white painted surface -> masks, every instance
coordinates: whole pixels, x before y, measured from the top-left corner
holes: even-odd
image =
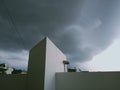
[[[66,60],[66,58],[64,54],[47,38],[44,39],[34,47],[30,50],[29,62],[28,73],[28,90],[55,90],[55,73],[58,72],[64,72],[64,69],[63,60]]]
[[[47,37],[46,50],[46,59],[45,74],[45,88],[44,86],[45,89],[43,90],[55,90],[55,73],[58,72],[64,72],[64,67],[63,60],[66,60],[66,56],[53,44]]]
[[[120,72],[81,72],[77,73],[57,73],[56,76],[56,90],[120,90]]]
[[[12,74],[13,70],[13,68],[9,67],[8,68],[5,72],[7,74]]]

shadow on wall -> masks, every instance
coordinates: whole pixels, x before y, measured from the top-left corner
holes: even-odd
[[[120,72],[78,72],[76,73],[72,72],[74,73],[56,73],[56,90],[120,90]]]
[[[7,75],[0,75],[0,90],[28,90],[26,89],[27,83],[26,84],[27,81],[27,74],[16,74],[12,75],[14,74],[11,74]]]
[[[27,76],[26,72],[21,71],[23,70],[18,70],[11,67],[7,64],[3,64],[5,63],[1,64],[0,65],[0,90],[26,90],[27,88],[26,89],[27,81]]]

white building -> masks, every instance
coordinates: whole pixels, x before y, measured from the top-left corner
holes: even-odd
[[[0,89],[3,90],[120,90],[120,72],[71,72],[73,73],[68,72],[64,72],[64,67],[63,60],[66,60],[66,56],[47,38],[44,39],[30,50],[28,68],[28,74],[8,75],[0,75]]]
[[[66,60],[66,56],[51,42],[48,38],[46,38],[44,39],[34,47],[31,49],[30,54],[29,60],[28,75],[28,90],[119,90],[120,88],[120,84],[119,86],[120,80],[120,72],[71,72],[64,72],[64,67],[63,60]]]

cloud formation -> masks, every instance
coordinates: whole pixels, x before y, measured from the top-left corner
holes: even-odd
[[[90,60],[93,58],[92,57],[106,49],[112,42],[116,35],[117,30],[113,30],[113,24],[112,22],[114,17],[113,13],[116,8],[115,6],[118,1],[110,0],[109,2],[106,0],[95,0],[97,1],[91,0],[50,0],[52,1],[46,0],[14,0],[4,0],[4,2],[3,3],[2,0],[0,2],[0,49],[5,55],[8,52],[14,53],[18,52],[22,52],[22,54],[25,54],[21,51],[23,50],[27,51],[29,50],[45,36],[47,36],[65,53],[70,61],[74,63],[82,62],[85,61]],[[11,61],[16,58],[16,60],[23,60],[23,58],[17,57],[16,53],[15,56],[7,56],[8,58],[4,58],[6,59],[4,60],[11,60]],[[15,24],[14,25],[11,21],[11,16]],[[10,58],[8,57],[12,57],[14,58]],[[2,54],[1,57],[3,58]]]
[[[4,50],[0,50],[0,63],[8,63],[9,65],[18,69],[22,69],[26,70],[27,69],[28,59],[28,53],[29,55],[28,51],[23,50],[19,51],[14,52],[16,51],[13,52],[9,51],[4,51],[6,50],[2,51]]]

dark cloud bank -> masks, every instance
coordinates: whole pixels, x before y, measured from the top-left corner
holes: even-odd
[[[90,60],[93,58],[92,57],[106,49],[112,42],[116,35],[117,30],[114,30],[115,17],[117,17],[118,13],[119,10],[117,9],[119,0],[66,0],[0,0],[0,53],[1,53],[0,57],[1,61],[0,62],[4,62],[4,61],[13,63],[13,62],[17,65],[21,67],[27,64],[25,60],[26,56],[24,55],[28,55],[28,51],[37,43],[44,37],[47,36],[65,53],[70,61],[76,63]],[[13,23],[11,22],[11,18],[13,19]],[[18,64],[17,61],[22,62]],[[14,25],[12,24],[15,23]]]

